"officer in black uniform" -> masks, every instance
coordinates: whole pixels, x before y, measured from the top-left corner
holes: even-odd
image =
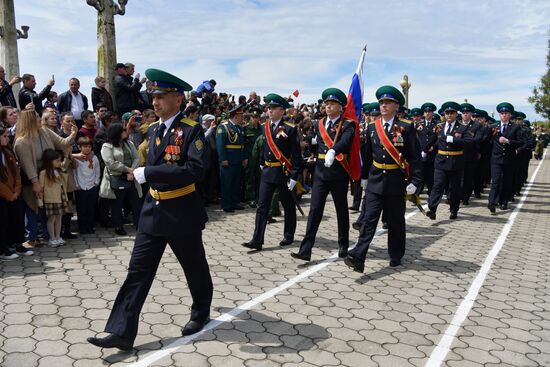
[[[385,212],[388,229],[388,250],[390,258],[390,266],[399,266],[405,251],[406,234],[405,229],[405,193],[412,194],[418,193],[422,184],[422,173],[420,147],[415,128],[412,123],[408,123],[400,120],[396,117],[396,111],[405,101],[403,94],[392,86],[384,86],[377,89],[376,96],[380,103],[381,115],[380,128],[400,155],[409,165],[410,178],[408,177],[407,168],[395,161],[384,146],[376,127],[377,121],[369,123],[365,148],[362,152],[362,181],[368,178],[366,186],[365,204],[362,210],[365,212],[364,220],[361,224],[360,233],[357,245],[351,250],[345,259],[345,263],[356,271],[362,273],[364,269],[364,264],[369,246],[374,236],[381,212]]]
[[[490,167],[491,145],[491,130],[488,124],[488,113],[483,110],[476,109],[473,114],[473,117],[480,126],[479,133],[480,137],[479,150],[479,159],[474,174],[474,196],[479,199],[485,187],[485,184],[490,181]]]
[[[194,185],[202,179],[207,165],[206,144],[203,130],[200,124],[184,117],[179,108],[183,98],[183,92],[191,90],[191,86],[179,78],[158,69],[147,69],[146,76],[152,82],[153,106],[160,120],[149,128],[149,148],[146,167],[136,168],[132,173],[139,183],[148,182],[150,189],[145,198],[126,279],[117,296],[105,329],[110,334],[104,338],[90,337],[87,341],[99,347],[131,350],[137,334],[139,315],[155,276],[161,258],[168,243],[183,269],[193,301],[190,320],[182,330],[182,336],[199,332],[209,321],[213,288],[202,240],[202,232],[208,219],[200,196]]]
[[[430,102],[426,102],[421,107],[422,112],[423,110],[424,120],[416,126],[422,152],[423,182],[427,189],[427,195],[430,195],[433,187],[434,173],[434,166],[435,158],[437,154],[437,150],[435,146],[428,147],[428,143],[435,137],[434,129],[437,124],[434,118],[434,113],[437,109],[436,105]]]
[[[342,119],[342,113],[347,101],[346,95],[340,90],[336,88],[329,88],[322,92],[322,98],[326,108],[327,118],[321,120],[314,125],[316,137],[315,138],[318,145],[318,153],[312,190],[311,202],[306,232],[298,253],[291,253],[292,257],[306,261],[310,261],[316,235],[322,218],[327,196],[330,192],[336,209],[338,228],[339,257],[346,257],[349,244],[349,211],[347,203],[347,196],[349,175],[344,167],[349,161],[347,160],[351,149],[355,133],[355,121]],[[328,147],[321,131],[326,131],[333,144],[332,149]]]
[[[446,122],[440,123],[435,130],[435,134],[427,147],[437,145],[438,151],[435,162],[434,169],[434,185],[428,201],[429,210],[426,214],[430,219],[435,220],[436,216],[436,211],[444,192],[445,188],[448,187],[448,195],[450,207],[450,219],[456,219],[460,205],[462,172],[464,163],[464,150],[466,146],[472,142],[471,138],[465,134],[465,127],[460,124],[457,120],[458,111],[460,110],[460,105],[455,102],[445,102],[442,107]]]
[[[263,150],[259,163],[262,168],[258,205],[256,216],[254,233],[251,241],[241,244],[245,247],[256,250],[261,250],[264,242],[264,236],[268,218],[268,213],[275,190],[279,190],[279,197],[284,209],[284,237],[279,246],[286,246],[293,243],[296,226],[296,210],[294,201],[291,194],[300,174],[302,162],[300,146],[297,128],[294,124],[282,121],[285,110],[291,106],[284,98],[273,93],[264,97],[267,103],[270,120],[265,123],[263,134],[264,139]],[[270,133],[276,152],[272,151],[266,135]],[[290,163],[292,167],[288,167],[286,163]],[[279,154],[283,154],[278,160]],[[267,133],[266,129],[270,129]]]
[[[521,138],[520,127],[510,122],[514,109],[513,105],[507,102],[501,102],[496,108],[500,115],[501,121],[491,126],[492,132],[491,179],[491,187],[489,195],[488,208],[493,215],[496,211],[496,205],[498,204],[501,210],[507,210],[509,201],[513,198],[514,169],[516,149],[523,145]]]
[[[475,179],[475,173],[479,158],[480,147],[483,137],[482,125],[473,120],[472,116],[475,111],[475,107],[469,103],[462,103],[460,107],[462,114],[462,125],[466,128],[464,133],[472,140],[470,144],[465,145],[464,150],[464,163],[462,185],[462,205],[469,205],[469,201],[473,191]]]

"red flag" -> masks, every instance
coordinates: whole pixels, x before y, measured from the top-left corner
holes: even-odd
[[[297,98],[299,95],[299,91],[296,89],[292,94]]]

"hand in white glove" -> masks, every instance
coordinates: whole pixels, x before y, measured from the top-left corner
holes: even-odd
[[[264,165],[260,165],[260,169],[263,170],[265,166]]]
[[[406,190],[407,194],[413,195],[411,194],[413,194],[417,191],[417,187],[413,184],[411,183],[406,187]]]
[[[454,137],[452,136],[447,136],[446,138],[446,142],[449,143],[453,143],[454,141]]]
[[[317,145],[317,138],[316,136],[312,138],[311,143],[313,145]]]
[[[367,188],[367,184],[368,180],[366,179],[361,179],[361,184],[360,182],[362,189],[366,189]]]
[[[423,151],[422,150],[421,155],[422,159],[425,159],[427,157],[427,153]]]
[[[133,170],[133,175],[135,180],[140,184],[142,184],[146,182],[145,172],[144,174],[145,167],[138,167]]]
[[[325,161],[324,163],[325,167],[331,167],[334,161],[335,157],[335,151],[332,149],[331,149],[326,153],[325,157]]]
[[[297,181],[292,179],[289,179],[288,183],[287,184],[288,190],[291,191],[293,190],[296,185]]]

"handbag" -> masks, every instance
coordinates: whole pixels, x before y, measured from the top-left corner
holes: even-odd
[[[109,182],[112,189],[119,189],[119,190],[131,188],[134,183],[132,181],[128,181],[125,175],[110,175],[109,178]]]

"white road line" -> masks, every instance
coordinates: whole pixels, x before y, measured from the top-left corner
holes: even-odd
[[[527,185],[523,195],[504,226],[499,236],[482,265],[477,275],[474,279],[465,298],[463,299],[442,338],[436,347],[432,352],[429,359],[426,364],[426,367],[439,367],[444,361],[457,334],[460,329],[462,324],[468,315],[474,303],[496,257],[501,250],[521,208],[527,197],[546,155],[546,150],[542,158],[534,172],[528,185]]]
[[[228,312],[221,315],[207,324],[205,328],[198,333],[188,336],[179,338],[170,344],[134,363],[127,366],[130,367],[146,367],[155,362],[163,358],[176,352],[178,348],[187,344],[200,336],[204,333],[217,327],[225,322],[229,322],[242,313],[253,308],[259,304],[273,297],[279,293],[289,288],[331,264],[338,258],[336,251],[333,255],[317,265],[313,266],[277,287],[272,289],[241,305],[234,308]],[[404,217],[408,219],[420,212],[420,211],[416,209]],[[386,231],[385,230],[378,230],[375,234],[375,238]]]

